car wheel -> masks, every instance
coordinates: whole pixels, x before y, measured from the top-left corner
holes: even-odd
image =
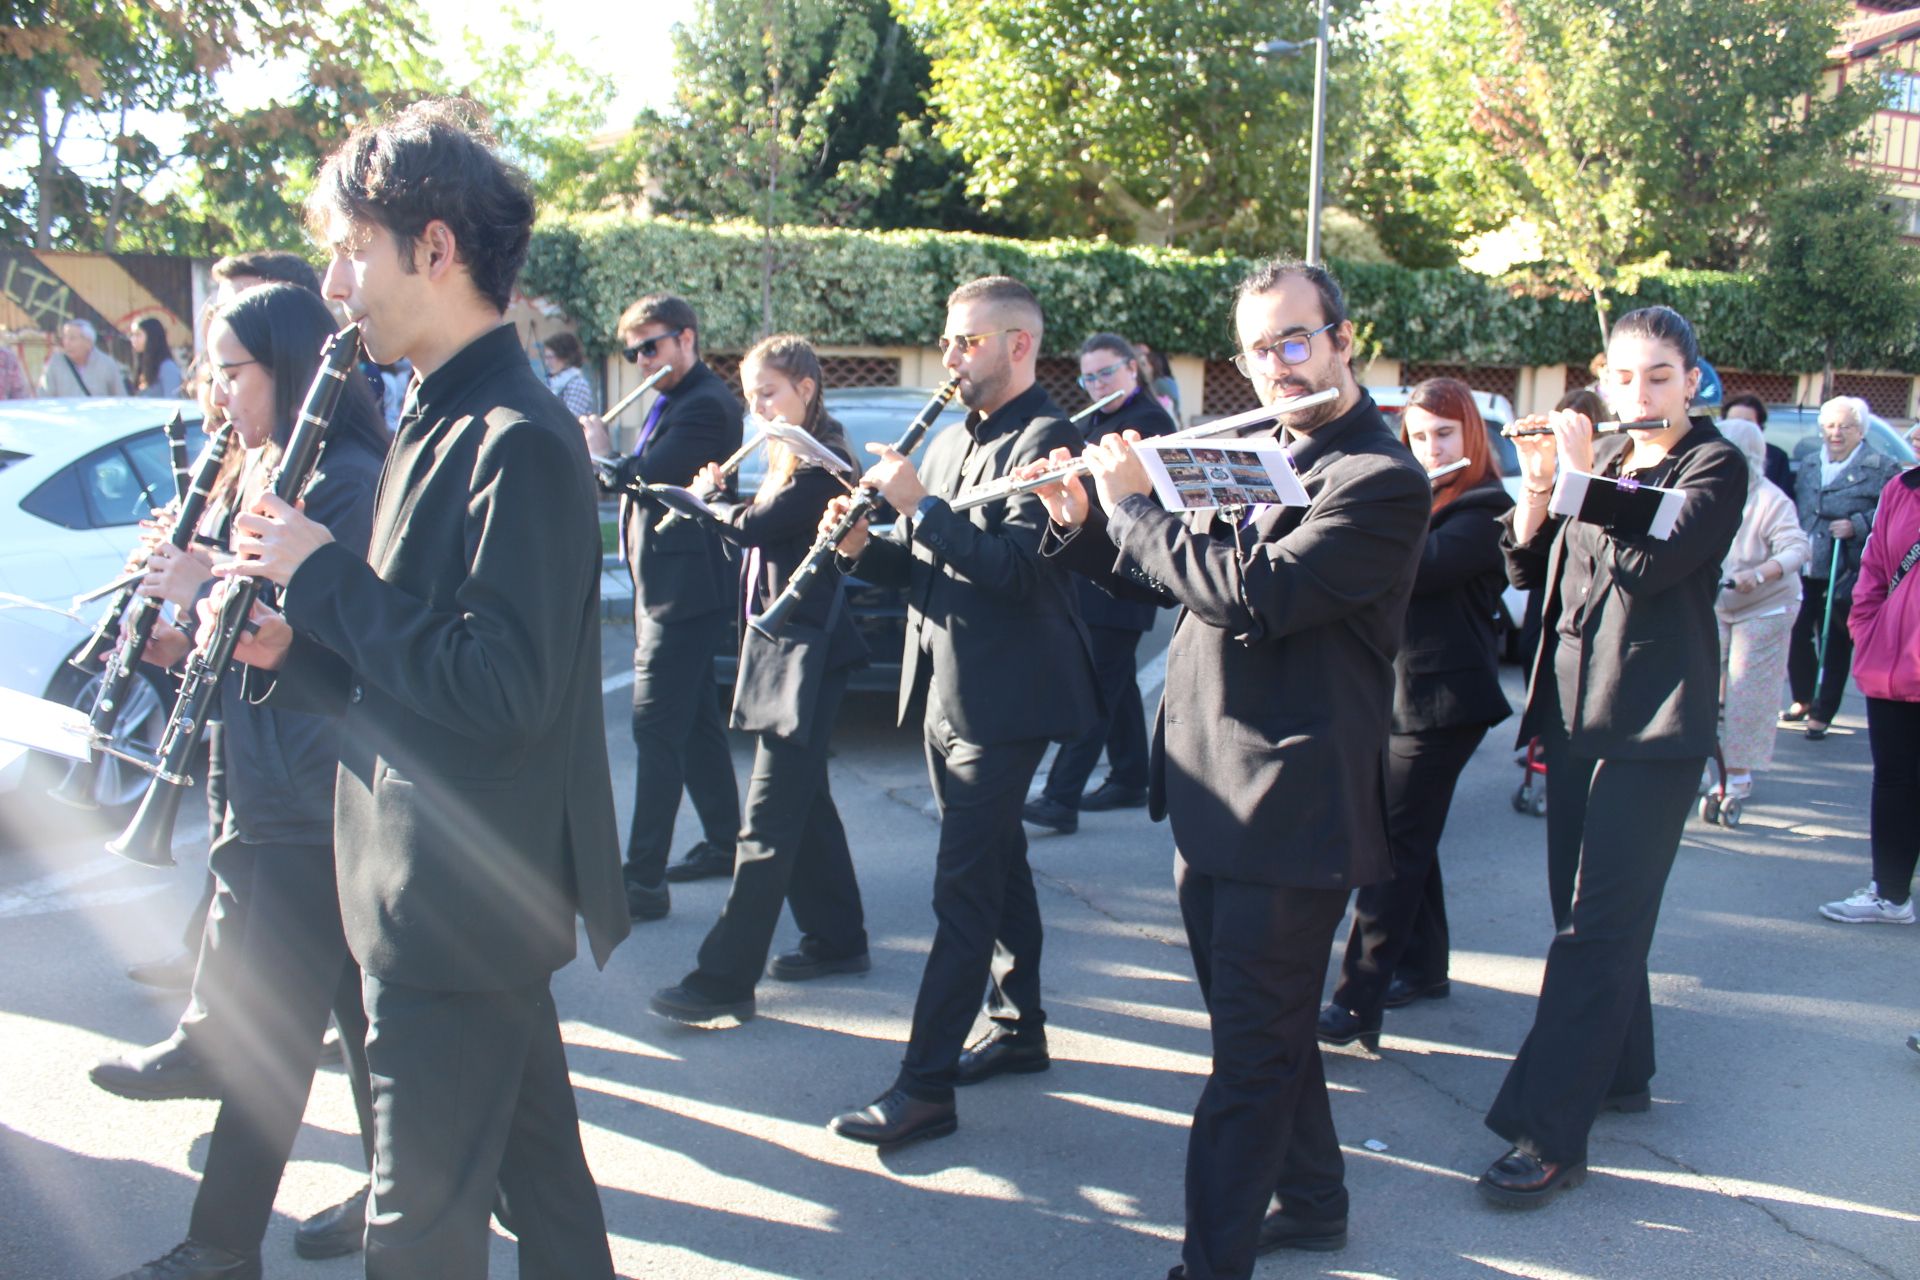
[[[152,775],[134,765],[113,756],[97,753],[90,781],[68,769],[57,773],[52,784],[55,788],[65,785],[80,791],[67,802],[98,809],[105,817],[118,822],[130,818],[146,791]],[[112,732],[117,740],[129,742],[151,753],[156,752],[175,694],[167,678],[149,667],[141,666],[131,684],[123,706],[115,719]],[[91,710],[101,684],[101,675],[85,676],[65,666],[46,696],[51,700],[83,710]]]

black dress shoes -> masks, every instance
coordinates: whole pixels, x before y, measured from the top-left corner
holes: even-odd
[[[348,1255],[364,1248],[369,1186],[364,1185],[345,1201],[317,1213],[300,1223],[294,1234],[294,1250],[301,1258],[315,1260]]]
[[[1147,800],[1147,789],[1120,786],[1109,779],[1081,798],[1080,807],[1081,811],[1096,812],[1145,807]]]
[[[752,1019],[756,1013],[756,1000],[750,991],[744,999],[730,1000],[716,998],[702,993],[683,983],[659,989],[650,999],[649,1008],[657,1015],[687,1026],[709,1029],[717,1029],[737,1026]]]
[[[1378,1052],[1381,1034],[1381,1018],[1377,1014],[1369,1021],[1364,1020],[1357,1014],[1331,1003],[1321,1009],[1317,1022],[1316,1035],[1321,1044],[1346,1045],[1359,1041],[1369,1051]]]
[[[934,1102],[914,1098],[894,1088],[865,1108],[837,1116],[829,1123],[831,1131],[844,1138],[883,1147],[896,1147],[907,1143],[950,1135],[957,1130],[957,1113],[953,1102]]]
[[[956,1063],[954,1085],[961,1086],[977,1084],[1001,1074],[1025,1074],[1043,1072],[1050,1068],[1050,1057],[1043,1033],[1019,1033],[997,1025],[963,1052]]]
[[[1583,1162],[1562,1164],[1544,1162],[1532,1155],[1515,1148],[1491,1165],[1478,1181],[1478,1188],[1483,1197],[1494,1204],[1510,1208],[1531,1209],[1543,1207],[1554,1193],[1579,1186],[1585,1180],[1586,1168]]]
[[[730,846],[723,848],[703,839],[690,848],[677,863],[668,866],[664,872],[667,882],[682,883],[709,878],[732,878],[735,862],[735,848]]]
[[[1261,1223],[1255,1252],[1262,1255],[1284,1249],[1314,1252],[1329,1252],[1344,1249],[1348,1240],[1347,1220],[1345,1216],[1328,1219],[1310,1219],[1291,1216],[1277,1210],[1267,1214]]]
[[[1043,795],[1024,804],[1021,816],[1026,823],[1052,830],[1063,835],[1076,833],[1078,825],[1078,812]]]
[[[192,1098],[217,1100],[220,1096],[215,1079],[184,1041],[170,1039],[114,1059],[103,1060],[90,1069],[89,1077],[96,1086],[122,1097],[137,1100],[159,1100]]]
[[[151,961],[136,963],[127,967],[126,976],[136,983],[164,991],[184,992],[190,989],[197,962],[196,954],[182,950],[171,956]]]
[[[768,976],[780,981],[799,982],[839,974],[864,974],[871,970],[870,955],[866,952],[844,957],[820,957],[801,949],[774,957],[769,963],[766,971]]]
[[[637,923],[655,921],[666,917],[670,910],[670,891],[665,880],[654,886],[646,886],[626,877],[624,884],[630,919]]]
[[[243,1255],[208,1245],[200,1244],[189,1239],[161,1257],[114,1278],[114,1280],[261,1280],[262,1264],[258,1253]]]
[[[1386,1009],[1401,1008],[1422,1000],[1443,1000],[1450,997],[1450,981],[1444,978],[1434,983],[1416,984],[1395,976],[1390,982],[1384,995],[1383,1004]]]

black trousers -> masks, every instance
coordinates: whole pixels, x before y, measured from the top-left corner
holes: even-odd
[[[271,1216],[273,1202],[306,1107],[316,1066],[317,1047],[330,1010],[339,1023],[364,1145],[370,1160],[373,1123],[364,1046],[367,1019],[362,1010],[359,969],[347,951],[340,919],[331,845],[251,845],[229,838],[213,848],[209,861],[219,887],[203,940],[201,972],[213,980],[208,996],[219,1017],[202,1022],[193,1042],[218,1078],[222,1099],[211,1137],[188,1232],[193,1239],[244,1254],[258,1250]],[[222,956],[218,965],[204,963],[213,952]]]
[[[1176,855],[1176,888],[1199,985],[1211,1021],[1212,1069],[1193,1116],[1186,1168],[1186,1236],[1182,1254],[1188,1280],[1241,1280],[1252,1275],[1259,1224],[1272,1202],[1293,1217],[1312,1220],[1344,1217],[1348,1207],[1343,1161],[1329,1103],[1315,1025],[1333,937],[1346,904],[1348,890],[1282,887],[1224,879],[1197,872]]]
[[[1867,719],[1873,767],[1870,809],[1871,842],[1874,879],[1880,895],[1895,903],[1907,902],[1920,853],[1920,703],[1867,698]]]
[[[518,1237],[518,1273],[522,1280],[603,1280],[613,1275],[601,1204],[580,1143],[578,1118],[548,982],[508,991],[440,992],[395,985],[368,974],[364,980],[376,1122],[372,1193],[368,1221],[366,1267],[367,1280],[474,1280],[487,1274],[489,1219],[498,1189]]]
[[[1847,621],[1851,606],[1850,590],[1833,598],[1831,624],[1826,628],[1827,648],[1824,672],[1819,661],[1817,642],[1826,613],[1828,582],[1824,579],[1802,578],[1803,600],[1789,639],[1788,680],[1793,701],[1809,705],[1809,718],[1829,724],[1839,710],[1850,672],[1853,644]]]
[[[1148,784],[1148,737],[1137,679],[1136,655],[1142,633],[1131,629],[1089,626],[1091,650],[1105,714],[1083,735],[1063,744],[1053,759],[1043,793],[1054,802],[1076,810],[1103,749],[1108,759],[1108,780],[1119,786],[1144,791]]]
[[[1371,1023],[1382,1011],[1387,985],[1398,971],[1421,986],[1446,979],[1450,948],[1438,851],[1458,779],[1487,730],[1476,724],[1390,736],[1386,786],[1387,821],[1394,876],[1390,881],[1361,888],[1354,898],[1353,919],[1340,980],[1332,1002]]]
[[[663,881],[683,786],[691,798],[706,840],[722,849],[734,848],[741,821],[739,794],[712,671],[713,655],[726,638],[729,616],[718,611],[708,617],[660,625],[641,615],[636,618],[635,679],[632,704],[632,731],[637,757],[635,800],[626,855],[626,877],[651,887]]]
[[[747,795],[746,813],[728,901],[700,948],[696,969],[685,981],[691,989],[718,1000],[740,1000],[751,994],[764,967],[783,903],[789,905],[802,934],[801,950],[826,959],[862,955],[867,949],[862,903],[846,836],[828,784],[829,744],[850,673],[844,669],[827,673],[812,716],[810,737],[802,740],[759,734]]]
[[[916,1000],[909,1043],[896,1084],[912,1096],[936,1101],[950,1099],[955,1066],[977,1013],[983,987],[988,987],[986,1010],[993,1021],[1022,1032],[1038,1032],[1046,1020],[1040,1002],[1040,966],[1043,932],[1021,815],[1027,789],[1048,744],[1042,739],[986,746],[960,739],[934,697],[929,696],[924,731],[932,787],[941,816],[933,900],[937,927]]]
[[[1589,1129],[1608,1096],[1645,1090],[1655,1071],[1654,1035],[1646,965],[1665,886],[1688,815],[1694,804],[1704,757],[1640,760],[1592,759],[1568,751],[1563,730],[1547,741],[1550,858],[1572,862],[1575,879],[1566,920],[1551,943],[1534,1023],[1486,1119],[1487,1126],[1514,1145],[1550,1163],[1585,1161]],[[1573,856],[1551,845],[1569,838],[1575,842]]]
[[[204,786],[208,807],[209,847],[216,845],[229,833],[226,788],[226,756],[223,724],[217,719],[206,724],[207,768]],[[197,956],[201,954],[203,936],[217,891],[217,879],[210,865],[203,882],[201,894],[183,927],[182,949]],[[196,1036],[208,1018],[204,985],[197,968],[188,1003],[178,1022],[174,1038],[198,1052]]]

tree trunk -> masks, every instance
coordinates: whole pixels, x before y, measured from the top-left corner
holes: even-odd
[[[763,233],[763,248],[761,270],[761,303],[762,315],[761,338],[769,336],[775,331],[771,287],[775,261],[773,234],[780,164],[781,118],[780,103],[781,81],[776,26],[771,2],[763,5],[763,16],[767,25],[770,85],[770,119],[768,143],[768,179],[762,217]]]
[[[102,246],[105,253],[111,254],[117,251],[118,226],[124,214],[128,194],[124,183],[125,163],[125,148],[120,144],[125,135],[129,103],[123,100],[119,114],[118,130],[112,144],[114,151],[114,161],[111,181],[112,189],[103,232]]]
[[[1836,340],[1829,338],[1825,344],[1825,355],[1822,388],[1819,400],[1823,404],[1834,395],[1835,379],[1835,362]]]
[[[1609,311],[1603,288],[1595,286],[1592,291],[1600,337],[1600,349],[1604,353],[1610,340],[1611,327]]]

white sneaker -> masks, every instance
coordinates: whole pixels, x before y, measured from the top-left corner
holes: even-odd
[[[1845,923],[1880,923],[1912,925],[1917,921],[1912,900],[1896,905],[1879,896],[1874,885],[1870,885],[1847,898],[1824,904],[1819,908],[1820,914],[1828,919]]]

